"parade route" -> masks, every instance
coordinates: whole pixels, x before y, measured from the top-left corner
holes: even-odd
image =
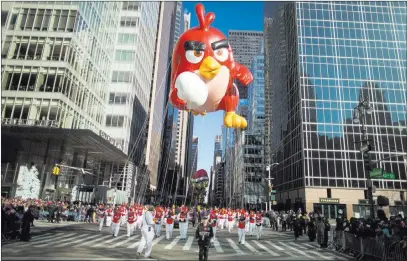
[[[126,235],[126,227],[122,225],[118,237],[113,237],[108,227],[104,227],[100,233],[96,224],[90,224],[80,223],[62,227],[49,225],[48,230],[40,231],[36,226],[33,230],[33,236],[31,242],[22,242],[18,241],[5,243],[2,248],[2,260],[26,260],[27,256],[32,260],[101,260],[132,260],[136,259],[145,260],[144,256],[137,256],[137,250],[141,234],[139,230],[129,239]],[[246,234],[246,245],[238,244],[236,231],[230,233],[226,230],[218,231],[214,246],[210,251],[210,260],[246,260],[250,259],[267,260],[351,260],[351,258],[334,251],[322,249],[314,242],[309,242],[307,237],[302,236],[295,242],[292,232],[277,232],[265,227],[263,237],[259,240]],[[179,240],[179,229],[174,229],[173,238],[169,240],[164,237],[165,229],[163,228],[161,236],[154,239],[153,244],[152,258],[147,260],[196,260],[198,256],[198,246],[194,237],[195,229],[189,228],[186,240]]]

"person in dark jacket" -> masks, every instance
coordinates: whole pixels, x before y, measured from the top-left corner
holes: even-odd
[[[208,254],[211,241],[213,237],[214,236],[212,227],[209,225],[207,216],[202,216],[202,223],[199,224],[196,231],[195,236],[195,237],[198,241],[199,251],[199,261],[207,261],[208,259]]]
[[[32,211],[33,211],[33,207],[31,205],[28,210],[24,213],[22,220],[21,227],[21,231],[20,240],[22,241],[26,241],[26,242],[30,241],[31,237],[30,232],[31,224],[34,218]]]

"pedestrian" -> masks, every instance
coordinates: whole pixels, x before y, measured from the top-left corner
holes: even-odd
[[[246,224],[246,219],[244,210],[242,210],[238,223],[238,238],[239,244],[243,244],[244,246],[245,242]]]
[[[163,216],[163,209],[162,211],[161,207],[157,207],[155,213],[154,217],[155,229],[155,233],[156,237],[160,237],[161,235],[162,224]]]
[[[196,231],[195,236],[195,237],[198,241],[199,251],[199,261],[207,261],[208,259],[208,254],[211,241],[214,236],[212,227],[208,224],[208,217],[206,216],[202,216],[202,223],[199,224]]]
[[[22,241],[26,241],[26,242],[30,241],[31,238],[30,229],[32,221],[34,218],[33,213],[32,215],[33,208],[31,205],[26,212],[24,214],[22,220],[21,229],[20,240]]]
[[[104,205],[100,205],[98,212],[99,224],[99,231],[102,231],[103,226],[106,214],[106,212],[104,208]]]
[[[213,232],[213,236],[214,240],[216,238],[217,224],[217,217],[218,215],[216,211],[214,211],[216,210],[212,211],[209,218],[210,218],[209,223],[210,221],[212,228]]]
[[[120,229],[121,213],[119,209],[119,208],[116,207],[116,208],[113,215],[111,227],[112,227],[112,232],[114,237],[117,237]]]
[[[151,254],[152,248],[152,243],[154,236],[154,228],[153,215],[154,207],[150,205],[147,210],[142,217],[142,224],[141,231],[142,237],[137,251],[139,256],[140,256],[144,248],[145,247],[146,247],[145,252],[145,258],[149,258]]]

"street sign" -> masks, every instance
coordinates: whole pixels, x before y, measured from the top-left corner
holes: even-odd
[[[395,179],[395,174],[393,173],[383,173],[383,179]]]
[[[373,178],[381,178],[382,176],[383,170],[380,168],[376,168],[371,171],[370,172],[370,177]]]

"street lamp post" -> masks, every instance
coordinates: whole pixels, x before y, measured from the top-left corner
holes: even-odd
[[[365,128],[366,120],[366,114],[371,114],[372,110],[367,99],[365,99],[360,101],[358,105],[354,108],[353,117],[353,123],[360,123],[362,127],[362,137],[360,151],[362,153],[362,157],[364,161],[364,165],[366,172],[367,177],[368,197],[369,202],[370,206],[370,214],[373,220],[375,216],[374,212],[373,191],[373,186],[370,175],[371,167],[371,160],[370,153],[371,147],[367,138],[366,127]]]
[[[266,169],[268,172],[268,189],[269,187],[270,188],[272,184],[271,185],[271,180],[275,179],[273,178],[271,178],[271,169],[274,165],[275,166],[279,165],[279,163],[274,163],[272,164],[267,166]],[[270,199],[270,191],[271,193],[270,189],[269,188],[268,196],[268,201],[267,199],[268,205],[268,211],[271,211],[272,205],[272,203]]]

